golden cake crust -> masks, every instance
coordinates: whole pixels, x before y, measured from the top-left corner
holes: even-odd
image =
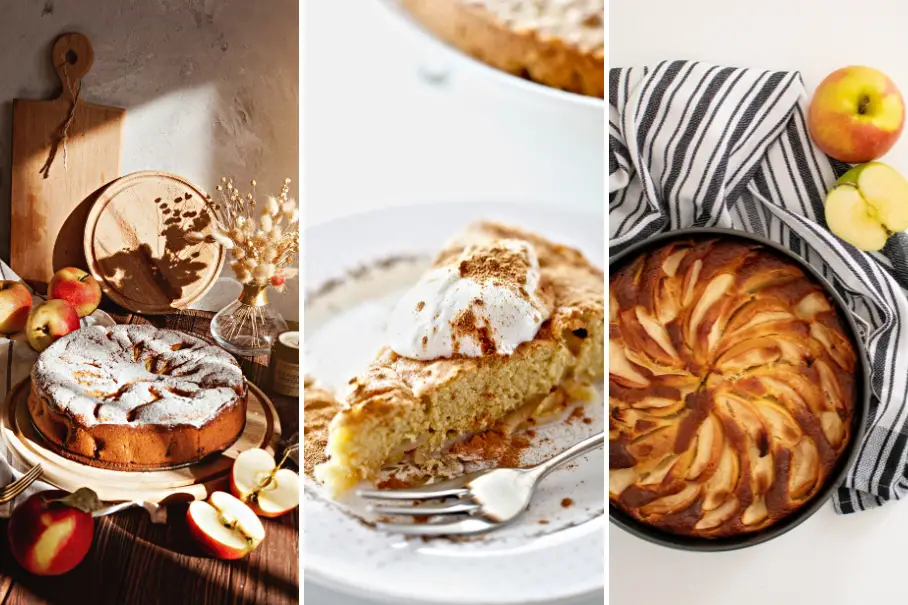
[[[591,383],[604,377],[604,291],[602,271],[588,262],[579,251],[514,227],[491,222],[475,223],[447,244],[434,263],[444,265],[459,257],[465,248],[505,239],[530,241],[537,253],[541,272],[541,287],[550,293],[552,304],[551,314],[533,340],[520,344],[512,355],[487,355],[480,357],[455,357],[424,361],[402,357],[386,347],[361,375],[351,380],[345,408],[331,422],[328,452],[331,460],[321,467],[320,480],[348,487],[360,479],[373,479],[380,468],[405,452],[435,453],[456,438],[489,429],[521,408],[544,407],[552,401],[566,401],[558,388]]]
[[[189,334],[145,326],[95,327],[79,330],[58,341],[42,353],[32,372],[28,406],[34,425],[53,449],[65,457],[93,466],[121,470],[148,470],[189,464],[227,448],[239,437],[245,427],[247,388],[238,365],[229,353]]]
[[[710,538],[753,532],[778,522],[805,504],[823,487],[850,440],[854,415],[856,352],[825,289],[791,260],[759,244],[729,238],[678,240],[629,260],[611,273],[609,291],[609,427],[610,501],[636,519],[674,533]]]
[[[589,96],[604,98],[604,3],[600,0],[402,0],[403,6],[437,36],[488,65],[551,87]]]

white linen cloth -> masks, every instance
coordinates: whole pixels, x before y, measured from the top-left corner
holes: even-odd
[[[23,332],[10,336],[0,335],[0,399],[3,403],[0,408],[5,415],[7,400],[14,387],[27,377],[38,355],[29,345]],[[0,435],[0,486],[4,486],[20,476],[23,471],[27,471],[6,446],[6,435]],[[42,490],[54,489],[52,486],[39,480],[11,503],[0,504],[0,518],[7,518],[16,506],[32,494]],[[81,321],[83,327],[90,325],[107,325],[113,323],[112,318],[102,311],[98,311]],[[0,260],[0,280],[20,280],[6,263]],[[33,293],[33,303],[35,306],[46,299],[42,296]]]

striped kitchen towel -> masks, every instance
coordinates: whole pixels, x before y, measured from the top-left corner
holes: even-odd
[[[650,68],[611,69],[609,80],[609,219],[610,255],[658,232],[695,226],[726,227],[762,235],[789,248],[810,263],[828,279],[861,321],[872,369],[873,392],[868,429],[854,465],[834,498],[836,512],[851,513],[908,496],[908,297],[908,235],[899,234],[891,238],[881,253],[864,253],[838,239],[826,230],[823,207],[826,190],[848,166],[831,160],[814,146],[806,129],[807,94],[799,73],[723,67],[688,61],[667,61]]]

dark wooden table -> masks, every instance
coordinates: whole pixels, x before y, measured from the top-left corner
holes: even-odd
[[[267,533],[261,545],[247,557],[234,561],[222,561],[206,556],[197,548],[189,535],[185,520],[186,505],[172,505],[168,511],[169,522],[165,525],[151,525],[144,510],[132,510],[97,520],[93,546],[86,558],[72,572],[56,577],[39,577],[28,574],[13,560],[6,536],[6,520],[0,522],[0,605],[49,603],[86,605],[105,604],[127,605],[142,604],[178,605],[243,604],[280,605],[299,602],[299,514],[297,510],[275,519],[262,519]],[[276,396],[270,392],[266,356],[240,360],[246,377],[267,391],[279,413],[283,434],[287,436],[298,430],[299,399]],[[113,307],[106,309],[120,323],[148,324],[207,336],[211,313],[188,311],[157,317],[132,315]]]

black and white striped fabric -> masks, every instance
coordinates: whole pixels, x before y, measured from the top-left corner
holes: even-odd
[[[726,227],[762,235],[791,249],[817,268],[834,286],[860,321],[872,368],[873,398],[868,429],[856,462],[834,498],[837,513],[852,513],[908,496],[908,302],[904,288],[908,287],[908,236],[898,233],[878,255],[861,252],[827,232],[822,208],[827,189],[848,166],[830,160],[812,144],[806,129],[807,95],[799,73],[723,67],[688,61],[667,61],[650,68],[611,69],[609,79],[609,221],[610,255],[655,233],[695,226]]]

